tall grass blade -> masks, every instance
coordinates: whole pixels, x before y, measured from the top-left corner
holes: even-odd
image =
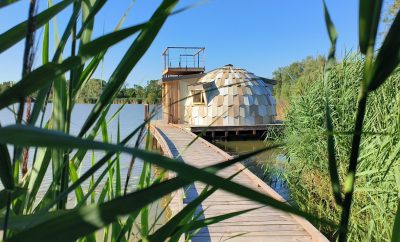
[[[26,189],[18,187],[14,187],[14,188],[12,191],[4,189],[5,190],[0,190],[0,210],[4,208],[7,204],[7,200],[10,193],[11,193],[11,201],[12,201],[24,194],[26,191]],[[4,222],[4,218],[0,217],[0,222]],[[4,225],[0,225],[1,229],[3,226]]]
[[[145,28],[148,24],[140,24],[134,26],[113,32],[109,34],[104,35],[82,46],[80,51],[82,56],[93,56],[98,54],[121,41],[138,32]]]
[[[33,205],[36,198],[36,196],[42,184],[45,175],[50,163],[51,157],[51,150],[49,149],[39,149],[39,154],[35,163],[33,166],[29,179],[28,190],[27,195],[25,199],[25,207],[29,210]]]
[[[335,142],[333,134],[333,123],[329,101],[328,80],[330,76],[331,69],[335,60],[335,54],[337,38],[337,34],[336,29],[330,17],[329,12],[326,6],[325,2],[323,2],[325,18],[326,25],[331,44],[331,46],[328,57],[328,61],[325,66],[324,71],[325,93],[325,109],[326,127],[328,135],[327,136],[328,159],[329,163],[329,171],[331,179],[331,184],[336,203],[340,205],[342,204],[341,188],[340,183],[336,158]]]
[[[115,221],[120,216],[127,215],[181,187],[185,182],[176,178],[171,180],[167,181],[127,195],[99,205],[91,205],[78,209],[70,210],[62,214],[49,219],[33,227],[12,236],[8,241],[13,242],[22,241],[26,241],[27,235],[31,241],[53,241],[54,238],[58,238],[58,241],[70,241],[93,232]],[[50,225],[52,229],[48,229]]]
[[[98,142],[85,140],[67,135],[62,133],[32,127],[12,125],[0,129],[0,143],[6,143],[24,146],[46,146],[52,148],[74,148],[97,149],[116,152],[120,151],[131,154],[148,162],[156,165],[162,168],[176,172],[181,177],[190,181],[198,180],[211,185],[235,194],[284,211],[302,216],[312,220],[319,220],[314,216],[299,210],[285,203],[276,200],[262,193],[253,190],[245,186],[238,184],[215,175],[209,172],[216,172],[215,168],[209,169],[199,169],[184,163],[176,162],[169,158],[153,153],[133,148],[126,147]],[[239,161],[237,158],[218,164],[224,166],[229,166]]]
[[[123,84],[127,76],[128,76],[132,69],[141,58],[150,46],[172,10],[179,0],[164,0],[150,19],[148,27],[141,31],[141,32],[127,51],[123,58],[111,76],[107,85],[102,94],[89,115],[79,134],[81,137],[91,127],[107,103],[114,98]]]
[[[332,59],[334,57],[336,49],[337,33],[336,29],[332,21],[328,10],[326,4],[324,0],[323,0],[323,4],[325,20],[331,44],[331,46],[329,54],[328,59]]]
[[[17,2],[18,1],[20,0],[0,0],[0,8],[5,7],[9,5]]]
[[[14,180],[13,176],[11,159],[8,150],[7,146],[3,144],[0,144],[0,178],[2,183],[6,189],[10,190],[14,189]]]
[[[382,0],[377,0],[373,1],[367,0],[360,0],[359,3],[359,45],[361,53],[366,54],[369,48],[371,52],[373,52],[375,44],[380,17],[381,10],[382,6]]]
[[[95,189],[97,188],[103,179],[107,174],[109,171],[115,164],[114,164],[116,160],[117,159],[112,160],[100,175],[87,192],[79,202],[77,206],[78,207],[84,206],[87,199],[94,194]],[[73,181],[74,183],[78,181],[78,179],[77,179]],[[79,187],[78,188],[79,190]]]
[[[21,40],[26,36],[27,27],[28,25],[28,21],[24,21],[0,35],[0,54],[6,50],[17,43]],[[33,20],[35,23],[34,30],[36,30],[48,22],[52,18],[76,0],[64,0],[59,3],[36,15]]]
[[[84,44],[90,41],[93,32],[94,22],[94,18],[92,19],[88,19],[90,13],[93,9],[94,4],[96,0],[84,0],[82,6],[82,23],[86,25],[83,29],[82,36],[79,37],[81,41],[81,44]]]
[[[71,34],[74,24],[76,24],[80,11],[80,5],[82,1],[83,0],[75,0],[73,11],[71,17],[70,17],[66,27],[60,40],[57,46],[53,59],[54,62],[58,62],[60,59],[62,52],[63,52],[68,39],[71,35]]]
[[[398,65],[400,61],[400,10],[397,14],[381,47],[372,68],[372,73],[367,81],[367,86],[369,91],[373,91],[380,87],[385,81],[388,77]]]
[[[76,37],[80,39],[82,35],[89,25],[93,25],[92,24],[96,15],[101,9],[107,1],[108,0],[97,0],[91,9],[89,13],[90,14],[86,14],[86,8],[84,8],[84,21],[79,32],[78,32]],[[92,26],[91,27],[92,29]]]
[[[341,187],[338,172],[338,168],[336,158],[335,142],[333,132],[333,121],[332,119],[329,101],[329,96],[327,90],[326,92],[326,103],[325,107],[326,113],[326,126],[328,134],[327,143],[328,156],[329,166],[329,170],[331,181],[332,188],[335,200],[337,204],[341,205],[343,201],[341,193]]]
[[[40,112],[41,111],[45,101],[47,93],[47,91],[50,87],[50,84],[46,84],[48,85],[39,90],[31,115],[31,118],[29,119],[29,123],[34,125],[36,122],[39,116]],[[42,48],[42,65],[47,64],[49,61],[49,23],[46,23],[44,29],[43,39]]]
[[[392,233],[392,242],[400,242],[400,201],[397,208],[397,211],[395,219],[393,226]]]
[[[187,232],[202,228],[206,226],[218,223],[238,216],[261,208],[263,207],[256,207],[254,208],[248,209],[240,211],[228,213],[221,215],[211,217],[200,220],[191,221],[187,226],[188,228],[183,230],[182,232]],[[178,230],[182,229],[182,225],[176,229]]]
[[[77,186],[79,187],[75,188],[75,195],[77,203],[84,203],[81,205],[86,205],[86,203],[84,201],[85,196],[84,195],[83,190],[81,186]],[[71,162],[69,162],[69,169],[71,182],[76,182],[78,179],[78,174],[77,169],[73,163]]]
[[[214,188],[213,188],[207,191],[204,191],[194,200],[188,204],[177,214],[172,218],[165,224],[154,233],[155,234],[150,235],[148,239],[151,241],[166,241],[167,238],[172,235],[179,225],[183,225],[187,223],[190,218],[190,217],[195,211],[198,206],[207,198],[211,195],[218,189]]]
[[[67,88],[67,84],[64,78],[61,77],[54,80],[53,91],[53,98],[52,125],[52,129],[61,132],[66,132],[66,120]],[[55,183],[55,189],[56,195],[64,190],[66,184],[68,180],[67,176],[67,171],[64,171],[69,168],[66,164],[64,167],[64,154],[65,150],[61,149],[52,149],[51,153],[52,161],[53,182]],[[59,205],[60,208],[65,208],[65,203],[64,205],[62,201]],[[61,172],[63,174],[59,180],[58,176]],[[63,202],[66,203],[66,201]]]

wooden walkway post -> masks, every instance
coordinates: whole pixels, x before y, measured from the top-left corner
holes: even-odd
[[[147,121],[149,117],[149,111],[150,113],[149,109],[150,110],[149,104],[144,104],[144,121]]]

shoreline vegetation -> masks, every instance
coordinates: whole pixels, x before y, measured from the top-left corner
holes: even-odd
[[[0,127],[0,179],[4,189],[0,190],[0,225],[4,242],[31,241],[111,241],[171,241],[190,240],[190,235],[204,227],[248,212],[248,210],[226,211],[210,219],[203,218],[197,208],[219,188],[260,204],[305,218],[318,227],[331,241],[400,241],[400,69],[400,12],[395,8],[383,41],[376,40],[383,1],[360,0],[359,17],[359,53],[350,55],[342,60],[335,60],[337,33],[324,0],[323,8],[327,30],[331,44],[328,57],[310,57],[273,73],[278,82],[276,93],[286,125],[284,138],[287,154],[286,179],[296,207],[244,186],[233,180],[219,176],[218,172],[259,153],[277,147],[269,146],[202,168],[181,162],[178,157],[173,159],[151,151],[152,141],[149,132],[145,132],[150,118],[126,131],[127,135],[122,137],[119,116],[121,109],[111,110],[111,104],[119,100],[135,100],[142,103],[160,103],[161,96],[160,87],[156,80],[149,81],[146,87],[136,85],[131,88],[124,86],[129,75],[150,47],[169,16],[191,9],[188,5],[177,9],[178,0],[163,0],[145,23],[121,27],[132,7],[127,8],[115,28],[104,31],[102,35],[92,38],[97,14],[108,6],[104,0],[79,1],[75,0],[49,1],[46,9],[37,8],[37,0],[27,2],[28,18],[0,35],[0,54],[25,40],[21,79],[0,92],[0,110],[16,105],[15,123]],[[153,221],[150,207],[175,191],[198,181],[206,184],[202,192],[169,220],[157,227],[159,216]],[[113,46],[124,40],[130,41],[107,81],[97,80],[92,76]],[[76,135],[71,133],[73,105],[82,102],[94,103]],[[38,196],[39,189],[45,185],[44,175],[50,173],[51,181],[43,197]],[[133,167],[141,170],[136,185],[131,185]],[[65,21],[56,22],[56,17],[67,8],[69,16]],[[117,122],[117,138],[111,135],[109,125],[113,120]],[[79,171],[86,157],[92,158],[89,170]],[[11,0],[0,3],[1,9],[18,1]],[[32,65],[37,53],[42,54],[39,65]],[[73,207],[67,206],[68,197],[74,197]],[[155,166],[161,170],[153,176],[151,171]],[[173,178],[166,178],[166,171],[176,174]],[[94,150],[102,152],[100,156],[94,156]],[[121,168],[124,164],[128,171],[124,174]],[[35,103],[31,109],[30,101],[33,96]],[[122,153],[128,155],[130,159],[122,159]],[[53,103],[50,111],[48,105],[48,99]],[[46,117],[46,110],[52,113]]]
[[[289,160],[285,168],[285,180],[289,186],[291,198],[302,210],[340,223],[341,207],[336,203],[332,195],[328,157],[326,153],[325,108],[327,97],[329,99],[335,133],[335,147],[340,181],[344,184],[346,169],[351,146],[351,134],[354,127],[358,90],[364,69],[363,59],[359,53],[348,54],[342,61],[334,63],[328,80],[324,80],[323,65],[322,61],[316,66],[316,58],[309,58],[280,69],[277,73],[282,76],[290,69],[294,74],[296,70],[313,70],[297,74],[290,84],[276,88],[277,96],[288,103],[285,113],[285,127],[283,140]],[[355,198],[352,207],[351,221],[348,236],[349,241],[390,241],[400,194],[400,92],[400,68],[393,72],[384,85],[369,97],[364,126],[365,135],[361,142]],[[337,237],[337,229],[316,223],[323,233],[332,240]],[[321,95],[321,90],[328,90],[328,97]],[[304,63],[312,63],[310,68],[304,68]]]
[[[144,86],[135,84],[131,87],[127,86],[128,85],[123,86],[112,103],[115,104],[161,104],[161,87],[158,82],[158,80],[150,80]],[[103,90],[107,85],[106,81],[92,78],[82,88],[76,98],[76,103],[85,104],[93,104],[97,102]],[[16,82],[8,81],[6,82],[0,83],[0,94],[15,84]],[[39,96],[37,91],[30,96],[35,100]],[[48,101],[51,103],[53,100],[53,93],[51,90]]]
[[[365,43],[360,39],[360,52],[352,52],[339,61],[334,58],[336,31],[327,14],[326,16],[332,47],[328,61],[322,57],[309,57],[285,67],[280,68],[273,73],[277,83],[275,94],[277,98],[277,110],[285,124],[283,139],[288,160],[285,169],[284,181],[288,184],[292,201],[302,210],[342,225],[342,229],[318,223],[313,224],[332,241],[400,241],[400,121],[400,69],[394,59],[390,59],[388,48],[391,36],[394,32],[393,24],[398,28],[400,1],[396,0],[387,6],[383,15],[383,22],[386,26],[380,36],[386,39],[376,53],[372,53],[376,36],[371,35],[368,52]],[[354,157],[355,137],[359,136],[359,149]],[[385,70],[385,66],[370,67],[385,62],[391,69],[391,73]],[[373,73],[378,72],[380,67],[385,74],[386,80]],[[358,183],[349,180],[349,174],[354,173]],[[363,106],[360,102],[365,96],[364,113],[359,113]],[[368,80],[368,75],[375,75],[375,79]],[[349,189],[351,182],[355,188]],[[349,194],[354,198],[348,201]],[[381,5],[374,6],[380,10]],[[385,58],[380,52],[386,53]]]

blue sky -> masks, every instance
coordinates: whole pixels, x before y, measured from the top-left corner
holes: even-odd
[[[161,78],[162,64],[161,52],[168,46],[206,46],[206,69],[210,70],[228,64],[244,68],[260,76],[271,77],[274,70],[310,55],[314,56],[319,54],[326,55],[330,46],[326,31],[321,0],[209,0],[199,6],[169,18],[152,45],[140,62],[132,71],[127,80],[128,85],[143,84],[148,80]],[[335,24],[339,33],[337,52],[339,58],[351,50],[356,50],[357,44],[357,23],[358,1],[354,0],[326,0]],[[98,36],[113,30],[121,17],[130,4],[132,0],[109,0],[97,18],[93,36]],[[20,80],[23,43],[22,42],[0,55],[0,81],[15,80]],[[24,0],[9,7],[0,9],[0,34],[23,20],[27,14],[28,1]],[[126,27],[147,20],[161,1],[157,0],[136,0],[123,26]],[[103,68],[95,73],[94,77],[107,79],[132,41],[132,37],[110,49],[105,59]],[[68,8],[57,19],[59,32],[64,29],[65,22],[71,12]],[[199,1],[187,0],[181,2],[177,8],[192,4]],[[39,65],[41,61],[41,52],[39,48],[34,65]],[[39,12],[45,7],[47,1],[39,0],[40,4]],[[41,29],[37,34],[37,41],[41,36]]]

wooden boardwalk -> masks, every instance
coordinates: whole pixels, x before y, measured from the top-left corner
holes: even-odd
[[[200,230],[192,239],[193,242],[199,241],[203,242],[214,241],[245,241],[249,242],[262,241],[328,241],[323,235],[308,222],[303,219],[269,207],[263,207],[258,209],[207,227]],[[226,153],[203,139],[198,139],[191,146],[186,149],[187,145],[195,138],[194,134],[176,125],[156,123],[152,125],[151,131],[163,150],[165,155],[172,157],[179,157],[185,162],[197,167],[203,167],[233,158]],[[211,217],[229,212],[233,212],[257,207],[261,206],[259,204],[250,200],[221,190],[216,191],[198,207],[198,211],[204,211],[204,218]],[[235,177],[234,181],[266,194],[276,199],[283,201],[283,198],[248,170],[245,170]],[[182,202],[178,190],[171,205],[177,210],[181,209],[184,205],[197,197],[201,192],[205,185],[199,182],[196,182],[189,187],[185,189],[185,198]],[[221,171],[217,174],[224,177],[229,176],[244,168],[241,164],[237,164]]]

